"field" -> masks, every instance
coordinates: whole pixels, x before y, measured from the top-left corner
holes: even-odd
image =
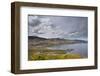
[[[45,48],[31,48],[33,49],[29,49],[28,58],[28,60],[49,60],[62,59],[75,59],[80,58],[82,57],[78,54],[75,54],[67,53],[63,50],[53,50]]]

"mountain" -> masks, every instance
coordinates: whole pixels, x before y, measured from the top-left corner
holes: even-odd
[[[46,38],[39,37],[35,36],[28,36],[28,39],[40,40],[46,40]]]
[[[88,43],[86,42],[88,41],[84,40],[72,39],[74,40],[70,39],[58,38],[46,38],[35,36],[28,36],[28,39],[31,40],[53,40],[66,41],[66,40],[79,42]]]

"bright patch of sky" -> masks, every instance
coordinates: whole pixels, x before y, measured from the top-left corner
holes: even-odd
[[[46,15],[48,16],[42,15],[29,15],[28,18],[28,35],[31,36],[35,36],[47,38],[73,38],[71,39],[76,38],[78,38],[87,39],[88,33],[88,18],[86,17],[82,17],[66,16],[52,16]]]

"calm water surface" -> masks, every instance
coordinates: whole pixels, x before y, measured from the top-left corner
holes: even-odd
[[[77,43],[75,44],[68,44],[58,45],[50,47],[47,48],[51,49],[60,50],[65,50],[67,52],[69,51],[65,49],[74,49],[69,53],[79,54],[83,57],[87,58],[88,56],[88,47],[87,43]]]

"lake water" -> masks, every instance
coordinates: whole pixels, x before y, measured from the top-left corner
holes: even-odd
[[[87,43],[77,43],[75,44],[68,44],[58,45],[50,47],[48,48],[50,49],[61,50],[65,50],[67,52],[69,51],[65,49],[74,49],[70,52],[69,53],[79,54],[83,57],[87,58],[88,56],[88,47]]]

